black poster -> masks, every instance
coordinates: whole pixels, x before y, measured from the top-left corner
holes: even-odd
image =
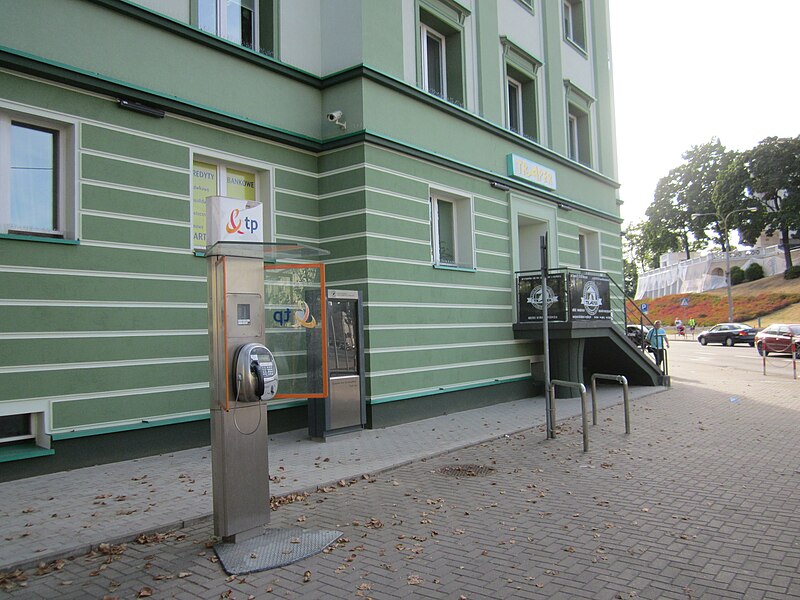
[[[570,304],[571,320],[576,321],[599,320],[611,320],[611,313],[609,280],[607,276],[596,274],[570,273]]]
[[[518,296],[519,322],[543,322],[543,303],[547,298],[548,322],[565,322],[567,318],[567,305],[565,276],[561,274],[548,276],[546,293],[542,286],[542,276],[520,276],[518,280]]]

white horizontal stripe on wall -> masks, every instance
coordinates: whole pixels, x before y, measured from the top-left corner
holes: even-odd
[[[193,383],[185,383],[176,385],[110,390],[106,390],[99,392],[82,392],[77,394],[46,396],[47,397],[24,398],[18,401],[29,401],[68,402],[79,400],[111,398],[126,396],[158,394],[163,393],[172,393],[187,390],[201,390],[209,388],[209,382],[197,382]]]
[[[156,246],[151,246],[110,242],[81,238],[79,245],[93,247],[131,250],[138,251],[153,252],[169,254],[193,254],[193,250],[191,249],[187,239],[187,244],[185,248],[179,248]]]
[[[193,330],[128,330],[106,331],[62,331],[22,332],[0,333],[0,340],[10,340],[67,339],[118,338],[151,337],[194,336],[204,336],[208,334],[208,329],[195,329]]]
[[[530,343],[530,340],[519,339],[521,340],[510,339],[510,340],[489,341],[449,344],[409,346],[397,346],[378,348],[372,347],[366,350],[366,354],[381,354],[401,352],[412,352],[434,350],[449,350],[465,348],[481,348],[491,346],[507,346],[524,345]]]
[[[13,273],[51,275],[57,275],[81,277],[91,277],[125,279],[177,281],[188,282],[205,283],[207,279],[205,276],[196,276],[165,274],[146,273],[103,271],[92,271],[73,269],[66,269],[9,265],[0,265],[0,272]]]
[[[192,198],[187,195],[161,191],[156,191],[113,183],[98,181],[87,179],[82,179],[81,184],[87,187],[95,187],[114,190],[120,190],[136,194],[152,196],[159,198],[165,198],[190,202]]]
[[[161,170],[185,174],[191,174],[191,169],[187,167],[183,168],[156,162],[149,161],[141,159],[113,153],[91,149],[81,146],[81,154],[84,156],[94,156],[111,160],[144,166]]]
[[[408,398],[421,395],[429,395],[433,392],[446,392],[452,390],[459,390],[468,387],[475,387],[493,383],[501,383],[507,381],[519,380],[522,375],[512,375],[495,378],[489,378],[462,382],[462,383],[409,390],[402,393],[403,398]],[[393,393],[370,395],[369,400],[376,401],[389,398],[395,398],[401,395],[394,391]]]
[[[453,304],[449,303],[445,305],[442,304],[402,302],[366,302],[365,306],[369,308],[412,308],[435,309],[470,309],[493,310],[511,310],[512,305],[495,305],[473,304]]]
[[[0,367],[0,374],[5,374],[50,371],[85,369],[108,368],[161,365],[166,364],[208,362],[208,356],[195,356],[193,357],[168,357],[156,359],[140,359],[113,361],[100,361],[69,363],[39,363],[31,365],[19,365],[8,367]]]
[[[185,228],[190,228],[192,223],[185,221],[177,221],[136,215],[132,215],[125,213],[117,213],[87,209],[81,209],[81,216],[93,216],[103,218],[127,221],[171,226]]]
[[[491,360],[485,360],[457,363],[447,363],[425,367],[416,367],[405,369],[388,370],[375,372],[368,372],[367,376],[371,378],[377,378],[387,376],[410,374],[411,375],[421,372],[426,372],[457,369],[462,368],[480,367],[495,364],[505,364],[513,362],[528,363],[535,355],[528,355],[512,358],[503,358]]]
[[[137,308],[170,309],[207,309],[207,303],[199,303],[177,302],[173,303],[145,302],[131,302],[64,300],[60,301],[56,300],[28,299],[0,299],[0,306],[31,306],[54,307],[76,307],[99,308]]]
[[[443,329],[455,329],[504,328],[509,327],[513,324],[510,321],[506,323],[442,323],[435,326],[436,330]],[[414,330],[430,330],[433,326],[426,324],[422,325],[418,324],[393,324],[389,325],[371,325],[365,326],[365,330],[370,331],[391,331],[395,330],[399,331]],[[526,342],[531,340],[522,340]]]

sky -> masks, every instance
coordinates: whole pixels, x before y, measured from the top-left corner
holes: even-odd
[[[717,136],[727,149],[747,150],[768,136],[793,137],[800,135],[800,69],[796,66],[800,55],[800,0],[609,0],[617,139],[618,173],[625,225],[644,219],[658,180],[683,162],[682,153]]]

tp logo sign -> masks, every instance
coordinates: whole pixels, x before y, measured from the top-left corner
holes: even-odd
[[[263,243],[263,213],[261,203],[250,201],[215,196],[208,199],[209,229],[209,246],[221,241],[229,241]]]

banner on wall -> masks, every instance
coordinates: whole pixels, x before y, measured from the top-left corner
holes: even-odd
[[[542,276],[521,276],[518,280],[518,294],[519,322],[543,322],[544,302],[547,302],[548,322],[565,322],[567,318],[567,288],[564,274],[556,274],[547,277],[547,286],[542,286]]]
[[[570,273],[570,312],[572,321],[605,320],[611,320],[611,314],[609,277],[600,274]]]

